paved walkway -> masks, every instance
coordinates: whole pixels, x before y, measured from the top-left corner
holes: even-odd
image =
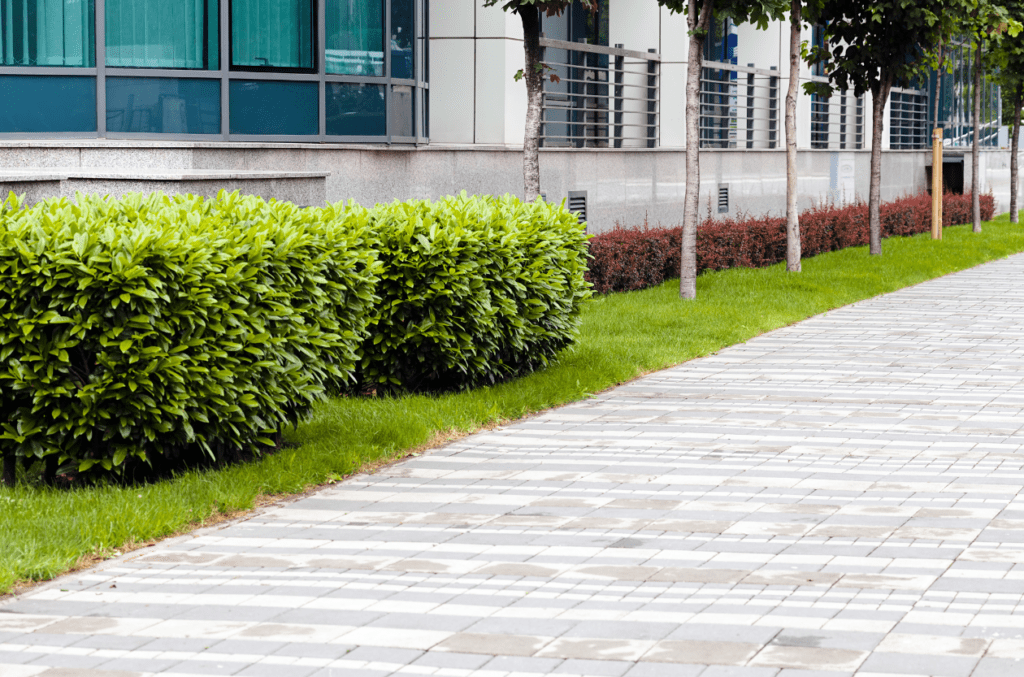
[[[523,677],[554,674],[643,677],[785,677],[903,675],[998,677],[1024,675],[1024,452],[1024,256],[1018,256],[827,314],[617,389],[603,396],[463,441],[225,528],[206,530],[59,582],[0,607],[0,676],[115,677],[163,675]]]

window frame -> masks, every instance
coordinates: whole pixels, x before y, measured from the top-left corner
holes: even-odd
[[[414,70],[412,79],[392,78],[390,45],[392,0],[384,0],[385,67],[383,76],[357,76],[326,73],[326,0],[313,0],[316,18],[312,39],[315,69],[285,69],[270,67],[231,67],[231,0],[215,0],[218,4],[219,69],[215,70],[106,66],[106,0],[94,0],[94,67],[40,66],[0,66],[1,75],[73,75],[93,78],[96,85],[96,132],[67,132],[37,133],[0,131],[0,140],[23,139],[92,139],[225,142],[270,142],[328,144],[339,146],[356,144],[421,146],[430,143],[426,132],[429,125],[427,65],[429,61],[428,0],[413,0]],[[221,121],[220,134],[147,133],[113,132],[107,131],[106,76],[122,78],[216,79],[220,81]],[[266,80],[318,83],[318,133],[310,135],[254,135],[230,133],[230,83],[240,80]],[[326,83],[359,83],[385,86],[385,134],[380,136],[348,136],[328,135],[326,128]],[[413,87],[412,113],[413,136],[397,135],[392,122],[392,88],[396,85]]]

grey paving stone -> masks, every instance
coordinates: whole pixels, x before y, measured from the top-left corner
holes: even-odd
[[[176,674],[217,675],[234,675],[246,667],[244,663],[238,662],[203,660],[187,660],[174,663],[171,667],[165,669],[165,672],[172,672]]]
[[[634,667],[635,663],[623,661],[593,660],[567,659],[554,669],[550,674],[565,674],[586,675],[590,677],[621,677]]]
[[[318,670],[318,668],[294,665],[290,665],[286,666],[277,664],[254,664],[246,667],[239,672],[234,674],[246,677],[307,677]]]
[[[928,675],[932,677],[969,677],[975,669],[979,661],[979,657],[971,657],[940,655],[881,653],[872,653],[860,667],[861,672],[871,672],[897,674]]]
[[[515,656],[496,656],[483,666],[483,670],[499,672],[550,674],[564,661],[562,659]]]
[[[430,651],[423,654],[418,658],[410,663],[410,665],[431,668],[447,668],[461,670],[473,670],[481,667],[492,659],[492,656],[483,655]]]
[[[458,677],[496,677],[491,665],[528,665],[544,674],[626,675],[630,677],[843,677],[863,658],[859,672],[982,677],[1016,674],[1006,658],[977,658],[991,638],[1022,638],[1024,518],[1024,372],[1024,257],[1020,255],[817,316],[577,403],[490,430],[238,522],[155,547],[140,557],[79,574],[57,588],[44,586],[0,606],[0,661],[16,665],[49,657],[68,666],[76,655],[61,648],[123,652],[99,668],[131,672],[214,672],[203,657],[229,653],[239,674],[275,674],[261,656],[311,659],[295,676],[381,677],[435,670],[467,671]],[[154,650],[196,652],[187,662],[151,658]],[[172,620],[158,636],[145,634],[148,620]],[[343,641],[352,629],[364,644]]]
[[[698,677],[704,674],[707,666],[654,663],[641,662],[636,664],[626,672],[624,677]]]

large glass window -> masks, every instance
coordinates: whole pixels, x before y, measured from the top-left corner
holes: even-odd
[[[314,40],[316,21],[315,4],[313,0],[231,0],[231,65],[235,67],[260,69],[315,70],[314,51]]]
[[[44,66],[95,67],[94,30],[94,0],[0,0],[0,66]]]
[[[414,79],[414,70],[414,0],[391,0],[391,78]]]
[[[385,87],[381,85],[354,83],[327,83],[326,96],[326,134],[336,136],[386,136],[386,114]]]
[[[15,92],[16,96],[0,96],[0,133],[97,132],[96,107],[96,79],[91,77],[35,76],[0,76],[0,92]]]
[[[107,107],[106,124],[108,132],[119,133],[219,134],[221,130],[220,82],[216,79],[134,78],[121,78],[107,77],[106,82],[106,101]]]
[[[215,70],[219,68],[218,49],[218,3],[214,0],[107,0],[105,5],[106,65],[110,67],[126,67]]]
[[[230,133],[242,135],[317,135],[319,131],[318,84],[314,82],[232,81],[230,85]]]
[[[332,74],[378,76],[384,76],[384,9],[382,0],[326,0],[326,72]]]
[[[427,54],[427,0],[0,0],[0,135],[66,133],[95,136],[155,135],[225,139],[259,137],[277,141],[382,141],[404,143],[423,141],[428,129]],[[577,21],[594,40],[606,34],[606,0],[595,0],[601,4],[598,13]]]

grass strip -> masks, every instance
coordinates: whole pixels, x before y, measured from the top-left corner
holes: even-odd
[[[547,370],[504,384],[456,394],[378,399],[335,398],[318,406],[312,418],[288,436],[295,446],[260,461],[219,470],[187,473],[172,480],[141,487],[105,486],[64,491],[28,486],[0,489],[0,594],[11,591],[18,582],[49,579],[83,564],[119,554],[121,549],[188,530],[223,515],[250,509],[265,497],[295,494],[338,479],[372,463],[394,458],[454,434],[464,433],[579,399],[654,370],[677,364],[834,308],[1024,251],[1024,227],[1009,224],[1005,215],[985,225],[982,234],[973,234],[968,227],[947,228],[942,241],[931,241],[928,234],[885,240],[883,257],[870,257],[865,246],[805,258],[801,275],[786,274],[783,263],[765,269],[733,269],[699,276],[697,301],[680,302],[676,280],[642,291],[596,297],[585,305],[581,341]]]

